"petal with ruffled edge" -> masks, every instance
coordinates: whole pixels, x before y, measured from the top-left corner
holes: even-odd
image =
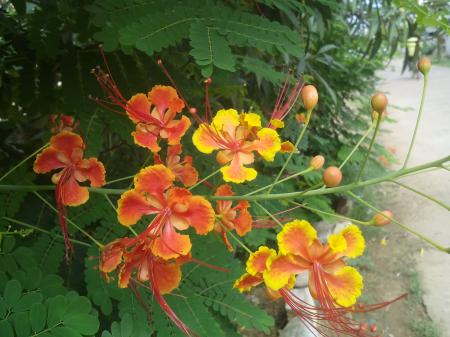
[[[238,183],[242,183],[246,181],[250,181],[255,179],[257,175],[257,171],[252,168],[247,168],[240,164],[238,160],[233,159],[230,165],[222,167],[220,170],[223,176],[224,181]]]
[[[291,256],[287,255],[279,255],[270,257],[267,261],[267,268],[263,274],[264,280],[266,285],[271,289],[276,291],[288,285],[290,279],[295,275],[301,272],[306,270],[308,266],[300,264]]]
[[[274,129],[268,128],[263,128],[257,132],[258,139],[256,142],[256,150],[265,160],[269,161],[273,161],[276,153],[280,151],[281,147],[281,142],[278,133]]]
[[[363,254],[365,247],[365,241],[363,236],[360,230],[357,226],[352,224],[346,227],[341,231],[337,234],[333,234],[329,236],[328,241],[330,248],[334,253],[338,253],[343,256],[351,258],[355,258]]]
[[[115,270],[121,262],[123,254],[123,249],[118,242],[119,241],[114,241],[104,247],[101,253],[100,263],[99,268],[100,272],[109,273]]]
[[[236,280],[233,286],[233,288],[237,289],[242,293],[250,290],[254,287],[262,283],[263,281],[262,277],[260,276],[254,276],[247,273],[243,274],[238,280]]]
[[[280,252],[285,255],[292,254],[302,256],[307,256],[307,249],[313,241],[313,240],[317,238],[317,234],[316,230],[312,227],[310,223],[304,220],[295,220],[285,224],[285,225],[281,232],[277,233],[277,239],[279,247]]]
[[[206,124],[201,124],[195,131],[192,138],[192,141],[194,145],[200,152],[208,154],[212,153],[215,150],[220,148],[218,143],[216,142],[217,136],[218,138],[217,132],[212,129],[213,128]]]
[[[60,184],[60,193],[59,197],[60,197],[63,204],[67,206],[78,206],[84,204],[89,198],[89,193],[87,188],[83,186],[80,186],[73,175],[70,175],[65,181],[61,181],[57,184]]]
[[[155,85],[148,94],[148,97],[152,104],[156,106],[156,107],[161,115],[169,108],[172,112],[181,112],[185,105],[183,101],[179,97],[177,91],[172,86]]]
[[[162,129],[160,133],[161,137],[166,138],[169,145],[174,145],[179,144],[181,139],[185,134],[189,127],[190,127],[191,123],[190,119],[183,115],[180,120],[173,120],[168,123],[167,126]]]
[[[156,213],[158,209],[151,205],[149,203],[145,196],[141,194],[134,190],[130,190],[122,194],[118,202],[118,206],[117,211],[118,219],[121,224],[125,226],[130,226],[136,224],[144,215]]]
[[[270,120],[270,127],[274,129],[284,128],[285,125],[283,121],[279,119],[278,119],[275,118]]]
[[[143,122],[146,123],[150,123],[154,120],[150,115],[150,103],[146,95],[142,93],[140,93],[131,97],[126,106],[126,112],[129,118],[135,123]]]
[[[196,184],[198,180],[198,171],[190,164],[186,164],[172,169],[176,177],[181,183],[187,187],[188,187],[192,186]]]
[[[191,251],[192,245],[189,236],[180,234],[175,231],[172,226],[166,224],[161,235],[155,239],[152,246],[152,250],[153,254],[166,260],[179,257],[181,255],[187,255]]]
[[[234,138],[236,127],[240,125],[240,120],[238,112],[234,109],[220,109],[216,114],[211,124],[211,128],[220,132],[226,132],[230,137]]]
[[[246,271],[251,275],[255,276],[262,273],[266,270],[267,260],[272,257],[276,257],[276,253],[274,249],[271,249],[265,246],[261,246],[257,251],[251,254],[247,261],[246,266]]]
[[[355,268],[348,266],[346,266],[336,271],[334,274],[325,273],[326,282],[329,291],[336,303],[344,307],[349,307],[355,304],[357,299],[361,296],[361,294],[363,287],[363,279],[359,272]]]
[[[33,167],[34,172],[40,174],[49,172],[53,170],[65,167],[67,164],[62,162],[58,157],[58,151],[52,147],[50,147],[45,149],[37,156],[35,161]]]
[[[240,211],[238,216],[233,222],[235,226],[236,233],[240,236],[243,236],[249,232],[252,228],[253,219],[251,214],[250,213],[246,208],[242,208]]]
[[[85,146],[82,137],[77,134],[70,132],[64,131],[52,137],[50,140],[51,147],[53,147],[56,151],[64,153],[67,158],[71,159],[73,153],[75,149],[79,149],[83,150]]]
[[[135,144],[140,145],[138,146],[144,147],[152,151],[153,152],[159,152],[161,149],[157,142],[158,141],[157,137],[153,134],[149,132],[141,131],[133,131],[132,134]]]
[[[158,262],[154,262],[153,265],[152,276],[152,280],[154,283],[154,285],[159,291],[162,295],[169,293],[178,287],[181,281],[182,274],[180,264],[175,262],[168,262],[164,263]]]
[[[261,126],[261,118],[258,114],[254,113],[246,113],[242,114],[243,121],[250,127],[255,127],[260,128]]]
[[[135,176],[134,181],[135,189],[139,192],[145,192],[150,194],[154,196],[162,196],[163,192],[167,189],[172,186],[175,176],[171,170],[165,166],[160,164],[152,165],[140,170],[140,172]]]
[[[102,187],[105,183],[105,169],[103,164],[95,158],[90,158],[81,161],[77,166],[75,173],[76,179],[81,182],[86,180],[90,180],[90,185],[94,187]]]
[[[194,228],[196,233],[200,235],[204,235],[210,232],[214,227],[214,218],[215,214],[213,209],[210,203],[205,198],[198,196],[191,196],[189,202],[188,209],[184,212],[177,213],[178,216],[186,219],[190,226]]]
[[[290,152],[298,153],[298,151],[295,147],[294,144],[289,141],[285,141],[281,143],[280,153],[292,153]]]

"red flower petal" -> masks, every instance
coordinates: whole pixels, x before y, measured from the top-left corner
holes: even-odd
[[[172,171],[163,165],[158,164],[158,165],[149,166],[141,170],[137,175],[134,180],[135,188],[138,192],[146,192],[154,196],[162,196],[163,192],[167,189],[172,186],[175,177]]]
[[[143,147],[147,148],[153,152],[159,152],[161,148],[160,147],[157,142],[157,137],[153,134],[149,132],[137,131],[133,132],[132,131],[132,135],[136,144]]]
[[[131,97],[131,99],[127,102],[126,109],[127,114],[130,119],[135,123],[143,122],[145,123],[149,123],[153,120],[150,115],[150,103],[147,98],[145,94],[140,93]]]
[[[56,169],[65,167],[67,165],[58,159],[58,151],[53,148],[54,147],[50,147],[45,149],[37,156],[33,166],[34,173],[47,173],[51,171]]]
[[[161,115],[169,108],[172,112],[179,112],[183,109],[185,105],[183,101],[179,98],[177,92],[173,87],[167,86],[158,85],[153,87],[151,91],[148,94],[149,99],[153,105],[155,105]]]
[[[84,178],[90,181],[91,186],[96,187],[102,187],[105,183],[105,169],[103,164],[95,158],[84,159],[77,167],[77,171],[81,173]]]
[[[170,145],[175,145],[179,143],[181,138],[182,137],[183,137],[187,130],[190,126],[191,125],[191,121],[186,116],[182,116],[180,120],[173,120],[167,124],[165,128],[161,130],[161,137],[166,138],[167,138],[169,146]]]
[[[118,219],[121,224],[127,226],[133,225],[141,219],[143,215],[154,213],[158,210],[156,208],[151,206],[147,200],[144,195],[141,194],[134,190],[130,190],[122,194],[122,195],[118,202],[118,210],[117,208]]]
[[[84,149],[85,146],[82,137],[74,133],[66,131],[64,131],[54,136],[50,140],[50,144],[56,151],[64,153],[68,158],[72,158],[72,154],[75,149]]]

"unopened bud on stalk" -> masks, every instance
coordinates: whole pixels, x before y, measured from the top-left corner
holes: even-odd
[[[325,158],[321,155],[317,155],[312,158],[310,162],[310,167],[315,170],[320,170],[323,166],[325,162]]]
[[[314,108],[317,104],[319,98],[317,90],[313,85],[307,85],[302,89],[301,94],[302,101],[306,110],[310,110]]]
[[[430,71],[431,67],[431,60],[427,57],[421,57],[417,64],[417,67],[420,72],[424,75],[425,75]]]
[[[393,213],[391,211],[387,210],[384,211],[380,212],[375,214],[372,219],[372,223],[377,226],[383,226],[387,225],[392,221],[389,219],[393,217]]]
[[[192,114],[196,114],[197,113],[197,109],[195,107],[191,107],[190,109],[189,107],[189,113]]]
[[[373,110],[372,113],[372,121],[376,121],[378,119],[379,113],[377,111]],[[381,114],[381,119],[383,120],[385,117],[387,113],[385,112],[387,111],[383,111]]]
[[[337,167],[331,166],[326,169],[323,174],[323,180],[324,184],[328,187],[335,187],[339,185],[341,183],[342,179],[342,174],[341,170]]]
[[[374,110],[379,113],[381,113],[386,109],[388,102],[386,95],[380,92],[378,92],[372,96],[371,103],[373,110]]]

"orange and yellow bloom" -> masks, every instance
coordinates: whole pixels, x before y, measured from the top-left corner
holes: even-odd
[[[52,182],[56,184],[55,195],[59,213],[59,219],[65,239],[66,247],[66,256],[69,248],[73,249],[68,237],[65,206],[78,206],[85,203],[89,197],[89,193],[88,188],[79,184],[89,180],[92,187],[102,187],[105,183],[105,170],[103,164],[95,158],[83,159],[85,145],[83,139],[77,134],[67,131],[63,131],[53,136],[50,140],[50,145],[41,152],[36,158],[33,168],[36,173],[42,174],[57,170],[52,177]]]
[[[193,138],[193,143],[197,148],[201,152],[209,154],[216,150],[218,151],[216,158],[220,165],[226,165],[221,168],[224,180],[228,182],[240,183],[253,180],[257,175],[257,170],[245,166],[254,163],[254,152],[258,153],[261,157],[268,161],[273,161],[275,156],[281,149],[281,142],[278,134],[274,129],[261,127],[261,120],[260,116],[254,113],[245,113],[239,114],[235,109],[228,109],[226,110],[219,110],[211,123],[202,123],[194,133]]]
[[[176,115],[182,111],[185,106],[184,102],[178,96],[177,91],[172,87],[168,86],[156,85],[147,95],[141,93],[134,95],[126,104],[125,109],[128,116],[136,125],[136,129],[132,134],[136,144],[149,149],[153,152],[157,152],[161,149],[158,144],[159,138],[166,139],[169,145],[174,145],[179,144],[181,137],[185,134],[191,123],[188,117],[184,116],[177,120],[175,119]]]
[[[151,248],[154,255],[163,259],[170,259],[189,254],[191,248],[191,242],[188,235],[179,234],[176,230],[182,231],[192,227],[197,234],[204,235],[211,231],[214,225],[214,211],[210,203],[202,197],[193,195],[186,189],[174,186],[175,174],[164,165],[158,164],[143,169],[135,176],[133,189],[124,193],[118,202],[118,218],[120,223],[125,226],[135,225],[144,215],[157,215],[148,226],[153,237]]]

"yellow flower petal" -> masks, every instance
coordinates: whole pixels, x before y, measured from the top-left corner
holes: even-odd
[[[220,109],[216,114],[211,124],[212,127],[218,130],[226,130],[237,127],[240,123],[239,116],[238,112],[234,109]]]
[[[228,166],[222,167],[220,170],[223,175],[223,179],[227,182],[242,183],[246,181],[250,181],[256,178],[257,174],[256,170],[252,168],[248,168],[241,165],[230,165]]]
[[[355,268],[348,266],[344,266],[346,267],[341,268],[331,275],[326,276],[328,288],[332,296],[336,303],[344,307],[349,307],[355,304],[357,299],[361,296],[361,292],[363,288],[363,279],[359,272]]]
[[[280,128],[284,128],[285,125],[283,121],[278,119],[272,119],[270,121],[270,125],[274,128],[276,129]]]
[[[261,119],[259,115],[255,113],[244,113],[242,115],[244,122],[246,122],[249,127],[256,127],[260,128],[261,126]]]
[[[345,236],[341,235],[331,234],[328,238],[328,243],[331,250],[335,253],[339,253],[345,251],[347,248],[347,242],[344,237]]]
[[[299,152],[297,148],[296,149],[294,145],[292,142],[288,141],[285,141],[281,143],[281,147],[280,152],[283,153],[290,153],[292,152],[297,153]]]
[[[216,142],[213,137],[214,129],[207,125],[203,124],[193,133],[192,141],[194,145],[200,152],[208,154],[214,150],[219,148]]]
[[[267,161],[273,161],[276,153],[280,151],[281,147],[281,142],[278,133],[274,129],[268,128],[263,128],[257,132],[258,139],[257,149],[258,153]]]
[[[267,261],[267,270],[263,274],[264,281],[267,287],[271,289],[276,291],[284,287],[289,286],[291,281],[292,277],[301,272],[305,270],[301,265],[297,264],[292,256],[286,255],[271,256]]]
[[[237,279],[232,287],[237,289],[242,293],[250,290],[254,287],[262,283],[263,281],[262,277],[259,277],[251,275],[247,273],[243,274],[238,280]]]
[[[362,255],[365,249],[365,241],[363,236],[359,228],[356,225],[352,224],[345,228],[339,233],[336,235],[343,237],[345,240],[347,245],[346,249],[341,251],[341,254],[350,258],[354,258]]]
[[[255,276],[262,273],[266,270],[266,263],[269,258],[277,255],[274,249],[271,249],[265,246],[261,246],[257,251],[251,254],[247,261],[246,265],[246,269],[249,274]]]
[[[306,248],[311,244],[313,240],[317,238],[317,234],[316,230],[312,227],[310,223],[304,220],[295,220],[286,224],[281,232],[277,234],[277,239],[280,252],[285,255],[289,254],[300,255],[304,255]]]

